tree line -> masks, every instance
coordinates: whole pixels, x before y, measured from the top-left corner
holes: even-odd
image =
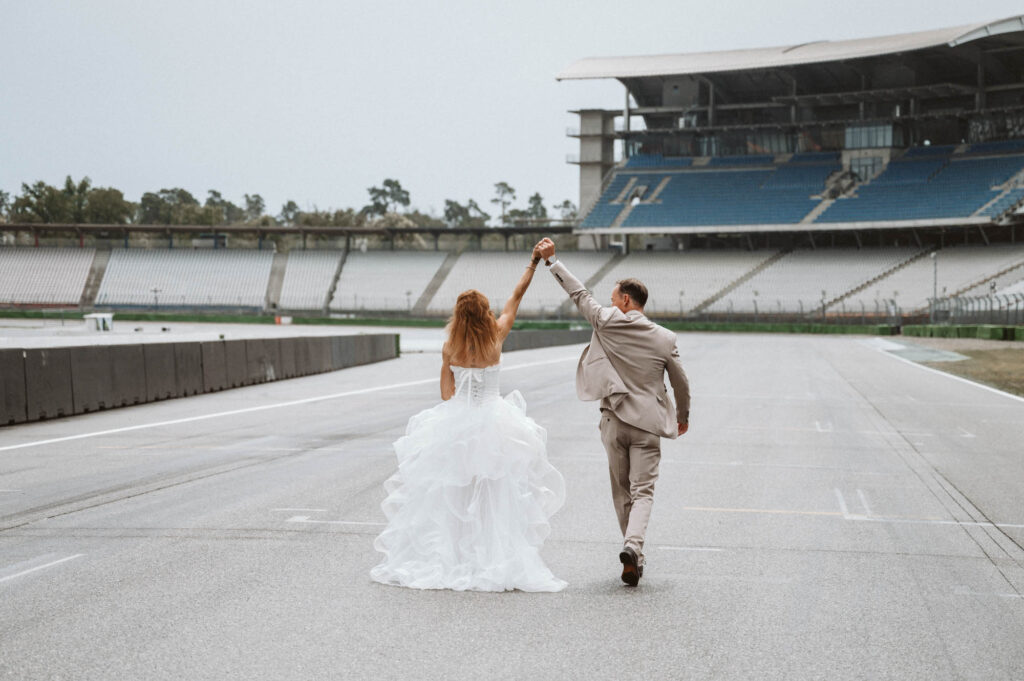
[[[238,205],[211,188],[202,202],[187,190],[178,187],[144,193],[138,202],[128,201],[120,190],[110,187],[94,187],[88,176],[76,183],[69,175],[61,188],[41,181],[21,184],[21,193],[14,197],[0,189],[0,221],[16,223],[200,225],[214,227],[223,225],[353,227],[486,227],[493,218],[473,199],[459,200],[445,199],[443,215],[433,215],[410,208],[410,194],[397,179],[386,178],[380,185],[368,188],[368,203],[360,208],[347,208],[336,210],[302,209],[292,200],[285,201],[277,215],[269,213],[264,199],[258,194],[245,194]],[[525,208],[515,208],[516,190],[504,181],[494,184],[495,195],[490,201],[499,211],[492,226],[500,227],[553,219],[572,220],[577,217],[577,206],[567,199],[551,207],[552,215],[539,191],[528,197]]]

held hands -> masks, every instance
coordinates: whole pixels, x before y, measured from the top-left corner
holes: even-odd
[[[555,243],[550,239],[545,236],[534,248],[534,257],[540,257],[547,261],[554,257],[555,253]]]

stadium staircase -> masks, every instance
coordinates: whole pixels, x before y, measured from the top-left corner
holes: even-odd
[[[627,197],[638,183],[638,179],[634,176],[629,178],[625,186],[611,203],[621,203],[625,202]]]
[[[98,291],[110,259],[111,251],[108,249],[97,249],[95,253],[88,277],[85,284],[79,306],[83,309],[93,309]]]
[[[801,219],[800,224],[807,224],[812,223],[833,204],[835,203],[835,199],[828,198],[830,199],[824,199],[813,209],[805,216]]]
[[[990,201],[979,208],[972,216],[988,216],[998,219],[1012,212],[1024,202],[1024,169],[999,186],[1003,191]]]
[[[268,310],[274,310],[278,309],[280,300],[285,272],[287,265],[287,253],[275,253],[274,255],[267,287],[265,309]]]
[[[948,294],[944,297],[955,298],[963,295],[975,288],[996,280],[1005,275],[1013,271],[1024,267],[1024,259],[998,271],[987,275],[979,279],[961,287]]]
[[[927,248],[890,268],[880,273],[874,277],[851,289],[838,296],[826,301],[824,305],[826,309],[840,303],[845,300],[866,289],[912,263],[931,254],[936,248]]]
[[[336,270],[334,274],[325,299],[325,306],[322,313],[326,316],[329,315],[330,305],[334,297],[343,268],[348,255],[348,250],[346,247],[343,251]]]
[[[415,316],[426,316],[429,304],[459,258],[459,254],[448,254],[446,258],[425,289],[413,307],[411,312]]]
[[[713,304],[756,275],[780,260],[794,250],[790,248],[781,250],[764,260],[759,264],[733,281],[729,284],[717,292],[700,303],[691,310],[689,314],[697,314],[703,312]]]
[[[632,211],[634,207],[631,203],[627,203],[619,213],[617,217],[612,221],[611,227],[615,228],[620,227],[627,218]]]

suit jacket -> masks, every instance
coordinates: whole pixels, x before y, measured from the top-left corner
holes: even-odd
[[[582,400],[601,400],[601,408],[612,410],[620,420],[648,432],[670,438],[678,437],[676,423],[688,423],[690,400],[688,381],[680,362],[674,333],[652,322],[639,311],[621,312],[616,307],[602,307],[560,261],[550,265],[551,272],[593,328],[591,343],[582,353],[577,369],[576,384],[578,397]],[[664,379],[666,371],[675,397],[675,407],[667,394]]]

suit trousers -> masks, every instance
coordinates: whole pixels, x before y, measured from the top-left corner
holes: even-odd
[[[620,420],[611,410],[602,409],[600,426],[601,436],[607,454],[613,501],[624,540],[624,546],[632,548],[640,559],[640,564],[644,563],[643,545],[653,503],[654,487],[658,477],[661,453],[660,448],[660,436],[637,428]]]

